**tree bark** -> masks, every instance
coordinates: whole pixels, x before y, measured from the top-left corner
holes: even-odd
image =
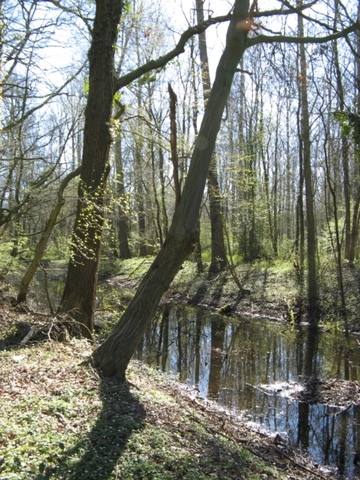
[[[173,166],[173,173],[175,196],[175,209],[180,201],[181,193],[181,189],[179,177],[179,166],[177,150],[177,134],[176,115],[176,111],[177,97],[175,93],[172,88],[170,83],[168,83],[168,90],[170,98],[170,139],[171,155],[171,159]]]
[[[303,164],[304,170],[305,192],[306,215],[307,223],[307,260],[308,266],[307,281],[307,292],[308,308],[310,316],[310,325],[316,326],[316,314],[318,307],[318,287],[317,274],[316,251],[317,247],[313,192],[312,179],[311,154],[310,126],[307,89],[307,75],[305,46],[301,43],[300,48],[300,69],[299,84],[301,108],[301,140],[303,152]],[[298,20],[299,36],[304,38],[304,33],[303,18],[299,15]]]
[[[354,204],[352,216],[352,226],[350,242],[349,259],[350,264],[354,263],[356,256],[356,251],[358,240],[360,213],[360,184],[359,180],[360,169],[359,165],[360,149],[359,141],[356,141],[356,156],[354,172],[353,200]],[[360,113],[360,33],[358,29],[355,34],[355,53],[354,57],[355,65],[355,97],[354,102],[357,107],[356,109],[358,114]],[[358,2],[357,21],[360,22],[360,5]]]
[[[219,185],[217,175],[217,164],[215,155],[214,153],[210,165],[208,175],[208,188],[211,229],[211,262],[209,268],[209,273],[216,273],[222,270],[227,264],[227,260],[225,246],[223,220],[221,209],[221,198]],[[199,34],[199,45],[202,79],[203,95],[205,106],[209,97],[211,89],[209,66],[207,51],[206,35],[205,31]],[[198,23],[204,22],[204,12],[203,8],[204,0],[196,0],[196,10]]]
[[[122,0],[96,0],[96,10],[89,53],[89,92],[85,113],[84,136],[81,176],[78,189],[78,200],[75,224],[72,240],[72,251],[63,294],[58,311],[63,312],[71,312],[72,317],[81,325],[81,334],[88,338],[92,338],[94,306],[101,236],[103,224],[104,191],[109,170],[108,163],[108,156],[111,139],[109,125],[111,117],[114,88],[114,48],[117,37],[117,30],[123,6]]]
[[[120,259],[127,259],[131,258],[128,236],[129,236],[128,217],[126,210],[128,209],[124,181],[124,174],[122,158],[121,137],[119,132],[115,142],[115,159],[116,173],[117,189],[116,187],[117,195],[117,227],[119,246],[119,255]]]
[[[34,257],[25,274],[21,282],[19,292],[17,298],[17,303],[25,302],[28,291],[29,285],[33,278],[39,265],[44,253],[50,236],[56,223],[58,216],[65,202],[63,195],[65,188],[72,179],[79,175],[81,171],[81,167],[78,167],[77,169],[67,175],[63,180],[60,185],[57,196],[57,202],[51,212],[43,233],[35,249]]]
[[[94,366],[98,368],[107,376],[116,376],[124,378],[127,366],[147,326],[155,312],[161,298],[166,291],[184,261],[193,249],[198,237],[198,217],[207,176],[222,116],[230,90],[235,72],[246,47],[248,27],[247,23],[249,4],[247,0],[236,0],[232,18],[227,33],[226,46],[221,58],[217,69],[215,81],[206,106],[202,123],[196,142],[188,174],[179,204],[177,208],[166,240],[140,285],[134,297],[122,318],[106,341],[95,350],[92,357]]]

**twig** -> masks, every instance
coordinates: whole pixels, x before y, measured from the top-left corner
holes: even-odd
[[[40,269],[43,271],[44,277],[44,287],[46,296],[50,310],[51,314],[54,314],[54,312],[50,297],[48,289],[47,272],[47,271],[40,262],[38,264]]]
[[[35,326],[33,326],[29,331],[25,337],[21,340],[20,344],[23,345],[29,341],[37,332],[37,330]]]
[[[309,468],[295,460],[295,459],[279,449],[277,446],[274,447],[277,452],[286,458],[298,467],[302,469],[307,472],[311,473],[311,474],[316,476],[322,479],[326,480],[329,477],[326,477],[314,469]]]

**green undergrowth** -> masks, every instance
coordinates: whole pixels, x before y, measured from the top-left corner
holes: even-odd
[[[209,264],[204,262],[204,273],[198,273],[196,263],[189,260],[185,262],[172,283],[164,301],[171,299],[177,300],[194,305],[200,305],[220,308],[225,305],[229,306],[232,312],[250,314],[279,319],[285,319],[290,322],[301,319],[301,313],[306,312],[306,284],[301,288],[299,282],[299,272],[293,261],[275,260],[259,261],[251,264],[242,263],[236,265],[234,271],[229,267],[225,268],[222,272],[215,274],[208,274]],[[323,260],[319,269],[319,322],[338,323],[344,322],[344,317],[340,293],[335,266],[329,261]],[[344,264],[343,273],[347,321],[351,329],[360,330],[360,325],[358,313],[360,306],[359,298],[360,284],[359,268]],[[151,264],[153,257],[141,258],[122,261],[114,278],[121,289],[127,289],[127,296],[124,300],[123,305],[134,295],[137,286]],[[119,303],[110,301],[109,306]],[[116,296],[118,292],[113,292],[112,296]],[[242,290],[238,289],[241,282]]]
[[[225,431],[217,428],[213,419],[177,396],[171,379],[142,364],[132,363],[128,371],[128,382],[102,378],[85,361],[92,350],[86,341],[75,341],[67,345],[50,342],[0,352],[0,478],[5,480],[52,479],[90,480],[127,479],[165,480],[170,479],[240,479],[283,478],[280,472],[253,454]]]
[[[298,292],[294,267],[288,262],[262,262],[252,264],[242,264],[236,266],[235,273],[243,288],[247,291],[250,302],[262,305],[280,301],[284,304],[284,298],[294,301]],[[243,300],[244,296],[239,290],[238,285],[229,267],[217,274],[208,274],[209,265],[204,262],[204,273],[198,273],[196,263],[188,259],[183,265],[175,277],[170,287],[170,292],[178,292],[189,299],[198,298],[206,303],[222,305],[231,302],[235,303]],[[153,261],[152,256],[141,259],[137,258],[123,261],[118,265],[114,278],[118,278],[123,289],[127,282],[130,287],[129,292],[133,295],[134,289],[139,283]]]

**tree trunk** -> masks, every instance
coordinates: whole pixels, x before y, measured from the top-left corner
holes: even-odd
[[[141,170],[141,156],[140,151],[137,146],[136,149],[137,179],[136,182],[136,193],[137,215],[138,228],[139,242],[139,256],[143,257],[147,256],[148,252],[147,248],[146,231],[146,221],[145,202],[144,198],[145,194],[143,184],[143,180]]]
[[[303,156],[303,152],[301,136],[301,132],[300,105],[297,111],[297,127],[299,142],[299,183],[296,206],[296,223],[295,246],[296,258],[294,264],[298,282],[300,298],[302,299],[304,290],[304,280],[305,236],[305,229],[304,210],[303,199],[304,179]]]
[[[356,153],[355,154],[356,156],[353,175],[354,176],[353,197],[354,206],[352,216],[352,228],[350,241],[349,258],[350,265],[354,263],[356,256],[356,249],[358,241],[360,202],[360,184],[359,180],[360,170],[359,163],[360,151],[360,146],[358,141],[356,141],[355,149]],[[357,107],[356,109],[358,114],[360,113],[360,33],[358,29],[355,33],[356,37],[354,61],[355,61],[355,97],[354,102]],[[359,23],[360,19],[360,3],[358,3],[357,20]]]
[[[84,134],[81,175],[78,190],[78,200],[74,231],[72,239],[71,254],[63,295],[59,307],[58,312],[71,312],[72,317],[80,324],[82,335],[88,338],[92,338],[93,326],[93,318],[101,235],[103,224],[104,191],[109,170],[108,163],[108,157],[111,140],[109,125],[111,117],[114,88],[114,48],[117,37],[117,30],[123,5],[121,0],[96,0],[96,10],[89,53],[89,91],[85,115]]]
[[[305,183],[305,195],[307,228],[307,261],[308,273],[307,278],[308,282],[307,287],[307,293],[308,307],[310,315],[310,322],[314,327],[316,324],[316,312],[318,308],[318,288],[317,275],[316,252],[316,233],[313,192],[312,179],[311,154],[310,126],[309,117],[307,86],[307,75],[305,46],[302,43],[299,47],[300,51],[300,71],[299,84],[301,108],[301,140],[303,152],[304,179]],[[303,38],[304,34],[303,18],[299,15],[298,20],[299,36]]]
[[[140,257],[144,257],[148,255],[147,240],[146,236],[147,232],[147,221],[145,207],[146,203],[145,198],[145,193],[144,182],[145,178],[144,165],[143,161],[145,148],[144,143],[144,133],[140,122],[142,102],[142,87],[140,84],[136,93],[137,99],[137,109],[139,118],[137,120],[137,129],[139,134],[134,141],[135,145],[134,146],[135,182],[135,199],[137,211],[138,239],[138,254]]]
[[[168,232],[168,216],[166,206],[166,198],[165,183],[166,185],[164,170],[164,155],[162,147],[159,147],[159,170],[161,189],[161,209],[163,224],[163,233],[165,237],[167,236]],[[161,243],[162,245],[162,240]]]
[[[198,92],[197,87],[195,67],[194,48],[194,40],[192,40],[191,45],[191,71],[192,87],[194,95],[193,107],[192,112],[192,121],[194,132],[195,138],[198,134],[198,126],[197,126],[199,110],[198,99]],[[202,259],[202,250],[200,238],[201,237],[200,230],[201,230],[200,221],[199,222],[199,238],[197,243],[194,249],[194,260],[197,266],[197,273],[200,274],[204,272],[204,265]],[[201,215],[201,209],[200,211],[199,218]]]
[[[246,43],[248,27],[247,21],[249,4],[247,0],[236,0],[232,18],[228,29],[226,46],[219,63],[214,84],[206,106],[202,123],[196,142],[188,174],[179,204],[177,208],[166,240],[147,273],[141,282],[134,297],[122,318],[106,341],[95,350],[92,357],[94,366],[100,369],[107,376],[118,376],[124,379],[127,366],[148,324],[153,316],[161,298],[166,291],[184,261],[193,249],[198,237],[198,217],[208,171],[212,156],[223,113],[238,63],[246,47]]]
[[[171,155],[171,159],[173,166],[173,173],[175,196],[175,209],[180,201],[181,193],[181,189],[179,177],[179,166],[177,148],[177,134],[176,115],[176,111],[177,97],[175,93],[172,88],[170,83],[168,83],[168,90],[170,98],[170,139]]]
[[[25,302],[28,291],[29,285],[33,278],[39,265],[46,248],[48,240],[56,223],[58,216],[65,202],[63,194],[66,187],[71,180],[80,174],[81,169],[80,167],[68,174],[62,181],[57,194],[57,202],[51,212],[43,233],[35,249],[34,257],[30,265],[21,282],[19,292],[17,298],[17,303]]]
[[[211,262],[209,268],[209,273],[216,273],[222,270],[227,264],[227,260],[225,246],[223,221],[220,198],[221,198],[219,185],[217,175],[217,163],[214,153],[208,173],[208,188],[210,212],[211,230]],[[206,36],[206,32],[199,33],[199,46],[202,78],[203,95],[205,106],[210,94],[211,87],[209,67],[207,51]],[[197,23],[202,23],[204,20],[204,13],[203,6],[204,0],[196,0]]]
[[[128,208],[127,204],[124,180],[124,175],[122,159],[121,139],[120,132],[115,140],[115,160],[117,189],[116,187],[117,195],[117,226],[119,245],[119,255],[120,259],[127,259],[131,258],[131,254],[129,245],[128,234],[129,227],[128,226],[128,216],[125,210]]]

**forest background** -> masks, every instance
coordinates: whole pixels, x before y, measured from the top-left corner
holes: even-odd
[[[274,265],[296,278],[298,292],[285,306],[291,320],[306,318],[315,328],[321,315],[357,328],[358,302],[348,282],[357,283],[360,204],[359,154],[360,132],[360,63],[359,6],[355,2],[319,1],[292,4],[284,0],[273,5],[235,1],[235,9],[227,1],[189,5],[142,2],[15,2],[3,0],[1,4],[1,109],[0,211],[1,275],[17,288],[17,302],[24,302],[36,270],[56,260],[69,261],[68,274],[58,314],[68,314],[81,325],[81,335],[92,337],[99,260],[103,275],[115,275],[125,259],[153,256],[177,236],[190,214],[197,225],[198,208],[191,209],[193,198],[183,191],[192,159],[207,149],[210,137],[215,143],[205,191],[192,180],[192,192],[198,191],[200,216],[199,227],[189,229],[188,243],[175,246],[174,267],[158,291],[150,270],[148,291],[141,287],[129,317],[141,316],[139,305],[152,312],[186,257],[195,262],[198,274],[228,272],[241,295],[250,295],[241,275],[243,265]],[[240,47],[227,94],[220,93],[219,130],[207,137],[200,135],[211,104],[219,105],[210,95],[217,89],[215,68],[225,44],[225,28],[230,20],[226,52],[234,40]],[[94,361],[110,374],[123,375],[134,345],[118,367],[99,351]],[[121,336],[125,342],[132,336],[138,343],[147,322]],[[162,272],[160,257],[156,257],[152,267]],[[156,300],[149,308],[152,287]],[[110,340],[118,347],[119,335]]]

